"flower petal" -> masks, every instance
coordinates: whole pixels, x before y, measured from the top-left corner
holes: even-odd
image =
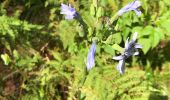
[[[87,56],[87,60],[86,67],[88,71],[93,67],[95,66],[95,57],[96,47],[96,43],[94,41],[93,44],[92,44]]]
[[[138,17],[139,16],[143,13],[139,10],[137,9],[136,9],[134,11]]]
[[[125,49],[128,49],[129,47],[129,42],[128,41],[129,37],[128,37],[125,43]]]
[[[137,49],[140,48],[141,50],[142,46],[138,43],[136,43],[134,47]]]
[[[125,59],[121,59],[123,60],[120,60],[117,66],[117,70],[121,73],[119,74],[123,74],[125,71]]]
[[[136,55],[134,56],[139,55],[139,52],[137,51],[132,55]]]
[[[115,60],[120,60],[124,59],[124,56],[122,55],[118,56],[111,58]]]
[[[124,13],[129,11],[133,11],[131,10],[135,11],[138,16],[140,15],[140,11],[136,9],[139,9],[137,8],[141,6],[141,1],[139,0],[134,0],[134,1],[128,4],[122,8],[118,11],[118,15],[120,16]],[[137,13],[137,11],[138,11],[138,12]]]
[[[133,35],[133,41],[136,41],[138,33],[139,32],[135,32]]]
[[[68,19],[69,20],[74,18],[75,17],[71,15],[67,15],[66,14],[65,19]]]
[[[76,15],[76,10],[74,8],[73,9],[69,3],[69,6],[64,4],[61,4],[61,10],[60,14],[64,14],[65,15],[65,19],[74,19],[72,18],[76,17],[77,13]]]
[[[134,2],[133,7],[136,8],[140,7],[142,5],[140,0],[134,0]]]

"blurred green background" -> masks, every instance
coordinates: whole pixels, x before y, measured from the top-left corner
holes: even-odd
[[[170,30],[170,0],[141,0],[142,5],[139,9],[142,11],[142,15],[138,18],[133,11],[128,12],[111,22],[110,19],[124,6],[133,0],[1,0],[0,7],[0,53],[1,57],[0,62],[0,100],[168,100],[170,97]],[[127,38],[132,36],[134,32],[139,32],[138,41],[143,47],[139,56],[128,58],[126,62],[126,72],[121,76],[116,69],[117,61],[112,60],[112,57],[120,54],[120,47],[124,47],[124,43]],[[61,3],[67,4],[71,4],[81,16],[86,26],[82,26],[77,20],[65,20],[63,15],[60,14],[60,10]],[[85,71],[86,66],[85,64],[87,54],[93,40],[97,40],[97,49],[95,57],[95,67],[90,70],[87,75]]]

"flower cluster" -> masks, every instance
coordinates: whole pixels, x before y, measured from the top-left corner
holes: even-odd
[[[125,70],[125,60],[129,57],[133,55],[137,55],[139,54],[138,49],[143,47],[140,44],[136,43],[137,36],[138,32],[134,33],[133,38],[131,41],[128,41],[129,37],[126,41],[125,46],[125,50],[123,54],[119,56],[115,57],[112,58],[115,60],[119,60],[119,65],[118,63],[117,68],[121,74],[123,74]],[[141,11],[138,9],[141,5],[141,4],[140,0],[134,0],[134,1],[130,3],[118,11],[118,16],[120,16],[126,12],[130,11],[134,11],[138,17],[139,16],[141,15]],[[61,10],[60,14],[64,14],[65,15],[65,19],[71,19],[78,18],[80,17],[76,10],[74,8],[73,9],[69,3],[69,5],[61,4]],[[86,67],[88,71],[95,66],[95,56],[96,48],[96,44],[97,43],[93,42],[91,47],[88,53],[87,58]],[[80,19],[80,23],[83,23],[82,19],[81,21]],[[87,24],[83,24],[81,25],[85,25]]]
[[[119,64],[117,65],[117,69],[122,75],[124,73],[125,69],[125,59],[126,59],[131,56],[134,55],[138,55],[139,54],[138,49],[143,47],[138,43],[136,43],[136,41],[138,33],[136,31],[133,36],[133,39],[130,41],[128,41],[129,38],[126,40],[124,53],[122,55],[115,57],[112,58],[115,60],[119,60]]]

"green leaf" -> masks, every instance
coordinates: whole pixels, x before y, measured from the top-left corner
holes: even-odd
[[[108,4],[108,0],[100,0],[100,4],[103,6],[106,6]]]
[[[107,53],[112,54],[110,55],[115,55],[115,51],[112,46],[108,45],[105,45],[104,47],[104,51]]]
[[[133,27],[132,32],[133,33],[138,32],[140,34],[143,29],[141,26],[135,26],[137,27]]]
[[[118,34],[122,34],[123,37],[123,41],[126,41],[127,37],[128,37],[130,32],[131,32],[131,28],[127,27],[122,31],[124,32]],[[135,32],[136,32],[136,31],[135,30]],[[134,32],[133,31],[133,33],[134,33]],[[119,43],[118,42],[118,44],[119,44]]]
[[[145,55],[147,53],[151,47],[151,40],[147,38],[140,38],[138,41],[140,42],[138,43],[142,45],[142,49]]]
[[[73,43],[72,45],[71,43],[68,49],[68,52],[73,53],[75,53],[79,51],[76,43]]]
[[[122,40],[121,34],[120,33],[116,33],[116,34],[111,35],[106,39],[105,43],[108,44],[114,44],[112,43],[120,44]]]
[[[115,44],[111,47],[113,47],[113,49],[118,51],[122,53],[123,53],[124,49],[124,48],[121,47],[117,44]]]
[[[159,43],[161,40],[162,39],[166,38],[165,37],[163,33],[164,33],[162,29],[158,27],[154,28],[154,30],[152,34],[150,35],[149,39],[151,40],[152,48],[156,47]]]
[[[19,59],[19,55],[17,51],[15,50],[13,50],[13,56],[17,61]]]
[[[63,43],[64,49],[66,49],[69,45],[70,47],[70,44],[74,43],[74,39],[76,35],[77,31],[76,33],[75,26],[76,28],[75,24],[77,24],[73,22],[71,23],[70,21],[70,23],[67,21],[61,21],[60,26],[59,24],[59,28],[60,34],[59,34]]]
[[[113,37],[114,43],[119,44],[122,42],[122,38],[120,33],[115,33],[117,34],[113,34]]]
[[[76,29],[79,34],[80,37],[84,37],[85,33],[83,30],[83,27],[82,26],[78,26]]]
[[[96,35],[99,36],[97,35],[102,36],[103,36],[102,32],[100,30],[104,29],[103,28],[103,24],[100,22],[99,21],[96,25],[96,32],[97,30]],[[101,38],[102,38],[102,37],[101,36]]]
[[[90,9],[90,13],[93,17],[95,14],[95,8],[93,4],[91,4]]]
[[[170,36],[170,27],[169,22],[170,24],[170,19],[165,19],[167,20],[161,20],[160,22],[160,26],[166,30],[166,35]]]
[[[154,32],[151,36],[152,38],[152,42],[151,40],[152,44],[152,48],[156,47],[160,41],[160,38],[159,33]]]
[[[102,17],[104,12],[102,7],[99,7],[97,10],[97,15],[96,13],[97,18],[98,18]]]
[[[154,28],[151,26],[146,26],[139,35],[139,37],[150,35],[153,33],[154,33]]]
[[[103,41],[105,42],[103,43],[110,44],[114,43],[113,36],[114,35],[109,35],[109,37],[105,40],[107,41]]]
[[[6,54],[1,54],[1,58],[6,66],[7,65],[11,62],[10,56],[9,58],[8,54],[4,53]]]
[[[91,27],[89,27],[88,30],[88,34],[90,37],[93,33],[93,31]]]
[[[96,6],[97,8],[98,0],[93,0],[93,4],[95,8]]]
[[[161,39],[165,39],[165,35],[163,29],[159,27],[157,27],[156,29],[155,27],[155,32],[159,34],[159,38]]]
[[[52,51],[51,52],[53,56],[57,61],[62,62],[62,60],[61,56],[58,52]]]
[[[59,70],[59,68],[61,65],[61,63],[56,61],[57,60],[51,60],[47,62],[46,63],[46,64],[51,66],[52,67],[53,67],[57,70]]]

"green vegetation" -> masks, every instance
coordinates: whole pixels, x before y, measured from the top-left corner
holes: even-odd
[[[3,0],[0,4],[0,75],[0,100],[148,100],[168,100],[170,93],[170,24],[170,0],[141,0],[142,6],[139,8],[142,13],[139,17],[132,11],[124,13],[122,16],[117,17],[116,14],[121,8],[133,0]],[[131,57],[126,60],[126,70],[124,74],[120,75],[116,68],[118,62],[111,58],[118,55],[122,52],[127,37],[132,38],[134,32],[139,32],[138,41],[143,47],[140,51],[140,55]],[[60,14],[61,3],[68,4],[75,8],[81,17],[81,19],[66,20],[63,15]],[[93,41],[97,41],[97,47],[95,57],[95,66],[88,73],[86,69],[86,60],[88,52]]]

